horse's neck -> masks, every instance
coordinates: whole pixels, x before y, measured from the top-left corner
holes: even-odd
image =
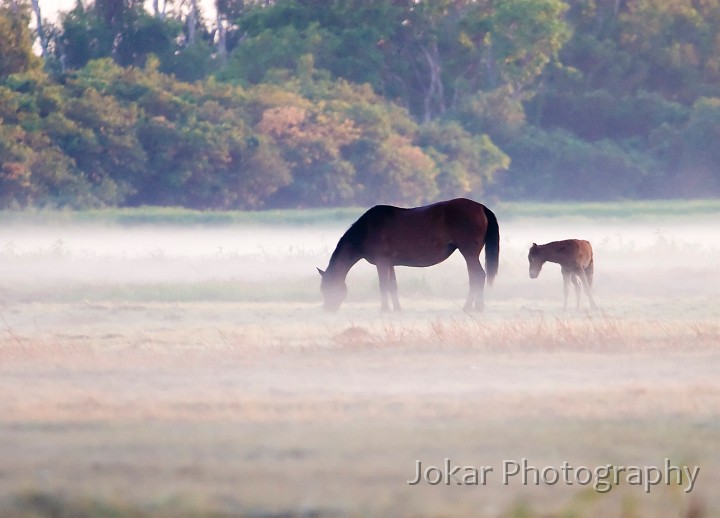
[[[330,264],[328,265],[327,272],[335,278],[338,279],[344,280],[352,266],[359,261],[361,257],[350,249],[350,247],[341,242],[336,249],[331,258]]]

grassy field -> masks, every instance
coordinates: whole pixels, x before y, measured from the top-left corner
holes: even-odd
[[[29,209],[14,211],[0,211],[0,222],[7,224],[27,223],[44,224],[114,224],[131,226],[152,224],[173,225],[241,225],[256,224],[279,225],[306,225],[353,222],[364,210],[360,208],[343,208],[291,210],[241,211],[202,211],[173,207],[138,207],[134,208],[102,209],[79,211],[44,209]],[[490,207],[505,219],[530,218],[662,218],[715,216],[720,214],[720,200],[657,200],[609,202],[569,202],[552,204],[532,202],[488,203]]]
[[[502,235],[500,274],[486,296],[486,312],[469,315],[461,311],[467,281],[462,260],[455,257],[434,268],[398,270],[403,313],[380,314],[374,269],[360,263],[349,275],[350,298],[337,314],[321,313],[316,266],[324,267],[337,239],[359,212],[351,210],[239,214],[211,214],[143,209],[92,213],[3,213],[0,259],[0,516],[19,516],[720,516],[720,339],[719,202],[638,203],[614,205],[497,206]],[[500,475],[503,461],[525,459],[535,467],[662,466],[664,462],[701,469],[691,492],[676,482],[653,485],[649,493],[625,479],[604,494],[579,483],[524,483],[516,477],[504,485]],[[528,279],[526,254],[530,242],[580,236],[592,240],[596,255],[595,296],[601,310],[563,310],[559,269],[547,265],[537,281]],[[409,484],[417,464],[442,466],[447,458],[456,465],[494,468],[485,485]]]

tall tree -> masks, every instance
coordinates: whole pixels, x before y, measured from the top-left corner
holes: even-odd
[[[40,61],[32,51],[32,37],[29,28],[31,16],[29,6],[24,2],[13,0],[1,0],[0,5],[0,81],[6,78],[11,74],[20,73],[40,66]]]
[[[41,11],[40,7],[39,0],[32,0],[32,8],[35,15],[36,29],[41,49],[41,56],[46,57],[48,53],[48,39],[45,28],[44,22]]]
[[[370,83],[379,93],[404,105],[420,120],[429,121],[442,115],[446,110],[458,107],[464,99],[478,91],[504,87],[519,99],[531,96],[537,78],[545,65],[552,60],[570,35],[569,26],[562,20],[566,5],[560,0],[508,0],[501,2],[486,0],[338,0],[330,3],[304,0],[279,0],[270,4],[256,3],[248,5],[238,24],[247,36],[236,50],[228,75],[237,77],[248,82],[263,81],[267,65],[293,68],[303,54],[313,53],[317,67],[330,71],[334,76],[360,83]],[[265,61],[262,74],[252,71],[249,63]]]
[[[195,43],[195,35],[197,27],[198,21],[198,11],[197,0],[189,0],[189,11],[186,22],[187,30],[187,42],[189,46]]]
[[[620,46],[633,55],[634,64],[638,67],[637,87],[657,91],[668,99],[692,104],[699,95],[720,96],[720,0],[676,0],[669,2],[658,0],[636,0],[628,3],[627,9],[619,15],[621,33]]]
[[[122,66],[143,65],[149,54],[154,54],[164,61],[172,60],[177,46],[176,40],[181,25],[173,18],[164,16],[164,3],[162,10],[157,6],[158,12],[154,14],[147,13],[141,0],[98,0],[87,5],[79,1],[72,10],[61,17],[62,30],[56,50],[69,68],[80,68],[93,59],[111,57]]]

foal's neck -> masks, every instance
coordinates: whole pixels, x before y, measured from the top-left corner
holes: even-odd
[[[556,263],[564,266],[569,263],[567,255],[566,255],[551,248],[543,250],[543,257],[545,261]]]

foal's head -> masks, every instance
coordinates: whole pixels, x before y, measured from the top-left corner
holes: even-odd
[[[533,279],[537,278],[541,270],[545,260],[537,244],[533,243],[532,247],[530,248],[528,256],[529,264],[529,276]]]
[[[337,311],[347,295],[347,287],[344,280],[333,276],[318,268],[317,269],[321,276],[321,290],[324,299],[323,306],[325,311],[330,312]]]

